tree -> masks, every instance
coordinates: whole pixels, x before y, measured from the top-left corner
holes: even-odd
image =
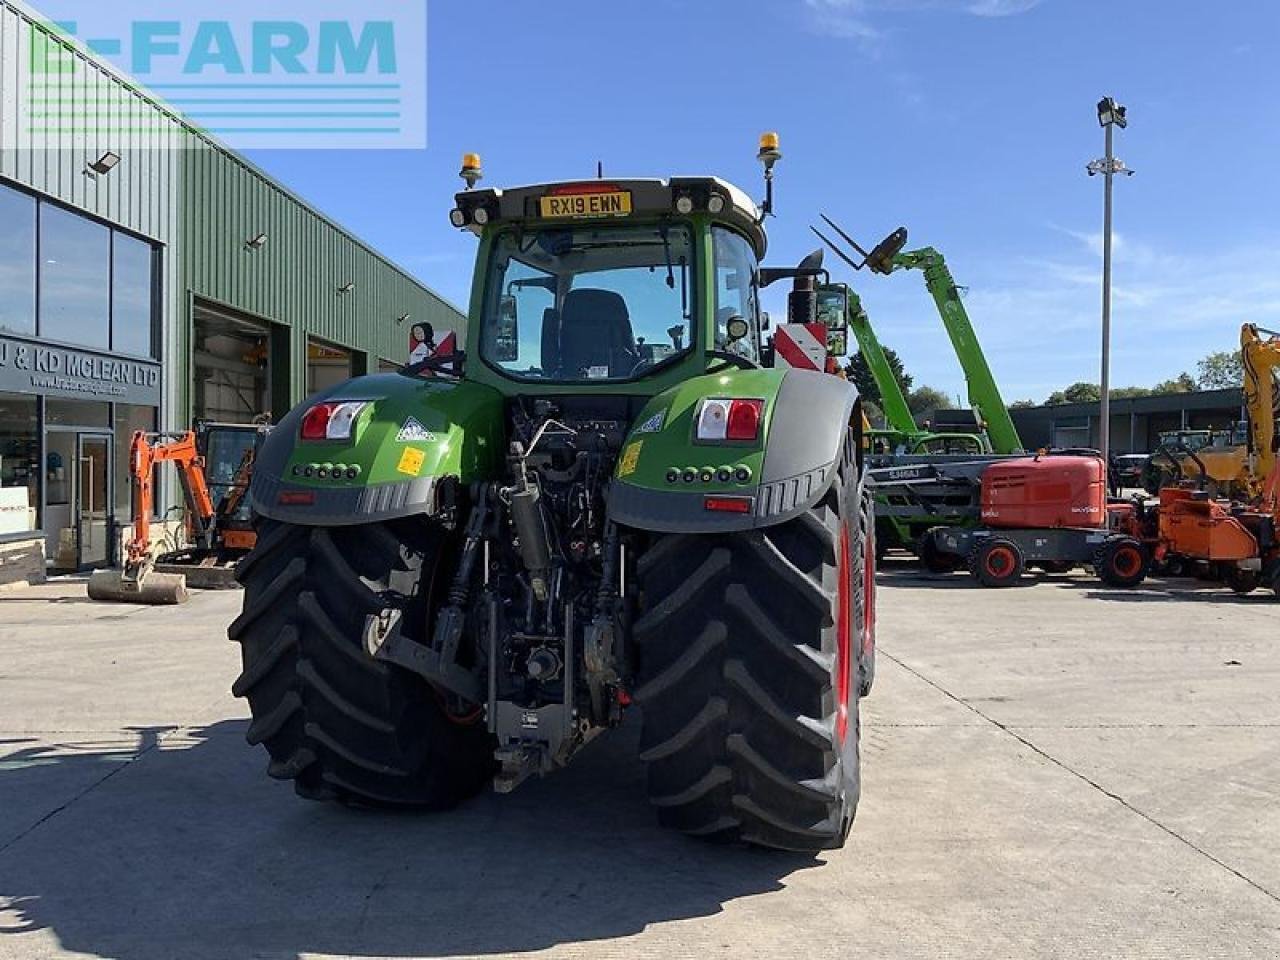
[[[1050,395],[1046,402],[1047,405],[1056,405],[1072,403],[1079,403],[1098,402],[1100,398],[1100,388],[1098,384],[1082,382],[1076,382],[1061,391],[1056,391]]]
[[[1172,394],[1194,392],[1197,388],[1196,380],[1187,372],[1183,372],[1175,378],[1157,383],[1152,389],[1152,394]]]
[[[862,396],[862,411],[873,428],[884,428],[886,425],[883,411],[875,401]]]
[[[1024,409],[1033,408],[1039,405],[1035,401],[1028,399],[1023,399],[1012,402],[1009,406],[1009,409]]]
[[[1129,386],[1112,389],[1111,394],[1112,399],[1126,399],[1144,397],[1152,395],[1153,390],[1149,388],[1134,386]]]
[[[943,392],[929,386],[924,385],[908,393],[908,406],[913,414],[919,414],[926,411],[941,409],[950,409],[951,403],[947,395]]]
[[[849,358],[844,369],[848,379],[855,384],[860,395],[865,399],[870,399],[880,404],[883,399],[879,388],[863,356],[860,351]],[[893,349],[885,347],[884,353],[895,378],[898,382],[904,395],[910,394],[913,379],[905,370],[901,360]]]
[[[1235,351],[1222,351],[1209,354],[1197,363],[1197,383],[1200,388],[1206,390],[1239,387],[1243,386],[1243,367],[1240,354]]]

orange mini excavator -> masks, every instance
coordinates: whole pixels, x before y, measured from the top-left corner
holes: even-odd
[[[128,457],[133,488],[133,534],[125,546],[123,569],[95,571],[88,585],[91,599],[154,604],[175,604],[187,600],[186,586],[216,588],[234,586],[234,564],[257,542],[245,498],[251,476],[253,459],[265,428],[254,425],[201,422],[196,430],[176,433],[135,432]],[[157,555],[151,529],[155,503],[155,468],[166,461],[176,465],[184,502],[185,548]]]

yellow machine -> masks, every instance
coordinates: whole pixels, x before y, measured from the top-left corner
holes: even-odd
[[[1276,385],[1276,373],[1280,366],[1280,333],[1260,328],[1253,324],[1244,324],[1241,330],[1241,353],[1244,372],[1244,395],[1249,423],[1249,437],[1246,470],[1250,497],[1261,495],[1265,484],[1276,464],[1277,450],[1276,413],[1280,395]]]
[[[1193,477],[1203,470],[1205,487],[1211,496],[1245,500],[1254,499],[1260,494],[1276,458],[1276,407],[1280,394],[1275,382],[1276,371],[1280,366],[1280,334],[1245,323],[1241,329],[1241,355],[1244,372],[1244,398],[1248,421],[1234,430],[1184,431],[1166,443],[1181,469],[1176,476]],[[1153,458],[1143,482],[1152,494],[1177,480],[1171,466],[1164,458]]]

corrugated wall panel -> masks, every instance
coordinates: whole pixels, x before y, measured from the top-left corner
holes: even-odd
[[[306,335],[367,353],[375,364],[378,357],[403,358],[409,332],[396,320],[407,312],[416,320],[428,320],[441,329],[460,329],[462,315],[438,296],[294,198],[235,156],[213,148],[194,152],[184,165],[182,200],[183,283],[193,294],[294,329],[294,400],[301,399]],[[268,234],[267,245],[255,252],[246,252],[244,242],[260,233]],[[350,295],[337,292],[350,281],[357,285]]]

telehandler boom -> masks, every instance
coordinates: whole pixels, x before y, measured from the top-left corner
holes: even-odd
[[[857,263],[830,240],[815,229],[815,233],[848,264],[858,270],[865,266],[873,272],[887,276],[900,269],[921,271],[965,376],[969,403],[986,429],[993,452],[1001,454],[1017,453],[1024,449],[961,299],[960,291],[941,253],[931,246],[903,252],[907,237],[906,227],[898,228],[868,253],[826,215],[822,219],[830,226],[863,257],[862,263]]]

